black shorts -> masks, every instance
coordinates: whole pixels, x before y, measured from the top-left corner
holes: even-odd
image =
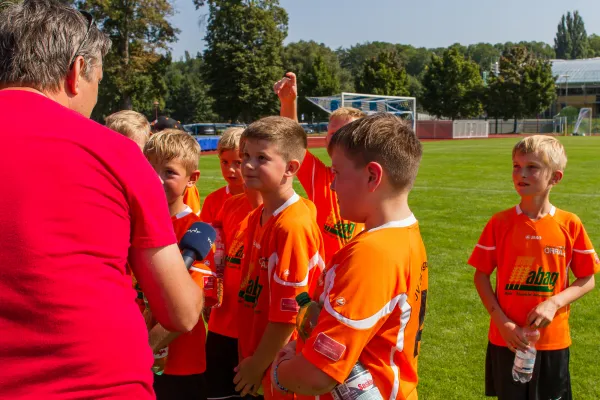
[[[239,364],[238,355],[238,339],[232,338],[209,331],[207,335],[206,346],[206,358],[207,368],[205,374],[206,380],[211,383],[207,389],[207,395],[208,399],[219,399],[240,398],[239,393],[235,391],[235,385],[232,383],[235,376],[234,368]]]
[[[497,396],[499,400],[572,400],[572,395],[569,370],[569,348],[558,350],[537,351],[533,375],[531,381],[525,384],[513,381],[512,372],[515,354],[508,347],[498,346],[488,343],[486,358],[485,391],[486,396]]]
[[[186,375],[180,376],[163,374],[161,375],[154,375],[154,383],[153,385],[157,400],[206,400],[206,390],[207,386],[204,374]]]

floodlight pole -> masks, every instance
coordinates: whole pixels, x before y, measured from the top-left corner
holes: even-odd
[[[565,95],[565,105],[566,103],[568,108],[568,81],[569,75],[567,74],[562,74],[564,75],[560,75],[560,77],[564,77],[565,79],[566,88]],[[567,136],[568,132],[568,117],[567,119],[567,123],[565,127],[565,135],[563,136]]]

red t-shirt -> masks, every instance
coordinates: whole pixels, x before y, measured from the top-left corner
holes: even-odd
[[[3,233],[0,243],[0,379],[1,397],[25,399],[153,399],[151,364],[153,359],[143,318],[135,301],[136,295],[125,267],[130,247],[155,248],[176,243],[165,195],[157,175],[134,142],[36,93],[6,90],[0,92],[0,109],[5,117],[0,128],[0,141],[5,151],[0,159],[0,178],[3,188],[0,198],[0,224]]]

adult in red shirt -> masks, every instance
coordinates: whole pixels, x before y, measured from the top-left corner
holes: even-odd
[[[202,291],[189,276],[178,250],[165,196],[159,179],[134,143],[88,119],[97,100],[98,86],[102,76],[102,59],[110,47],[110,41],[98,29],[91,18],[54,0],[24,0],[0,10],[0,95],[2,155],[0,159],[0,228],[0,397],[14,399],[152,399],[152,356],[143,319],[135,302],[136,295],[125,267],[127,260],[146,294],[157,320],[170,331],[189,331],[196,325],[202,306]]]

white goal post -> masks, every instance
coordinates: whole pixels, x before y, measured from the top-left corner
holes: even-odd
[[[573,135],[584,136],[591,135],[592,131],[592,108],[581,108],[573,131]]]
[[[453,130],[452,137],[453,139],[472,138],[487,138],[489,135],[489,122],[484,120],[454,120],[453,123]]]
[[[412,97],[389,96],[343,92],[339,95],[320,97],[306,97],[309,101],[328,113],[331,113],[341,107],[351,107],[359,109],[367,114],[371,114],[379,112],[386,112],[394,114],[411,121],[414,129],[416,128],[416,98]]]

